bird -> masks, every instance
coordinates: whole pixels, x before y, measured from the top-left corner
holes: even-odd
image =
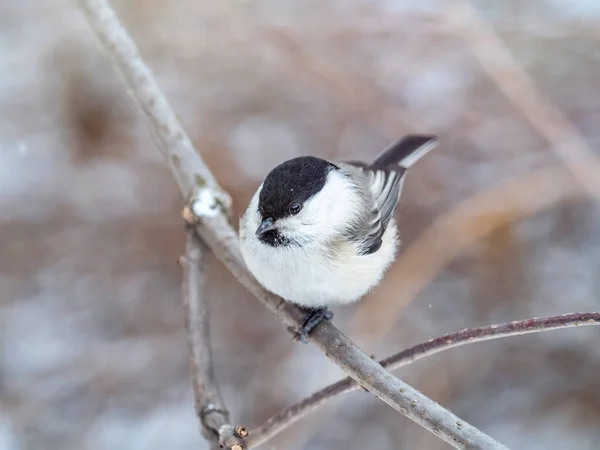
[[[332,321],[333,315],[330,306],[349,304],[358,301],[378,285],[395,259],[400,245],[399,234],[394,214],[400,198],[408,169],[438,145],[438,137],[434,135],[409,134],[394,141],[386,147],[369,163],[361,161],[337,161],[311,156],[301,156],[286,160],[272,169],[257,188],[239,222],[240,247],[244,261],[250,273],[264,288],[306,311],[306,318],[297,332],[301,341],[306,342],[309,333],[324,320]]]

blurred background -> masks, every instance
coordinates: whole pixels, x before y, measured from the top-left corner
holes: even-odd
[[[595,0],[386,0],[382,1],[204,0],[113,0],[113,4],[204,158],[233,197],[236,219],[267,171],[287,158],[309,154],[338,159],[370,159],[393,139],[410,132],[438,133],[442,144],[409,173],[397,216],[403,241],[402,253],[377,290],[356,305],[334,309],[336,326],[379,359],[418,342],[458,329],[543,315],[600,309],[600,161],[600,3]],[[0,450],[77,449],[108,450],[206,449],[194,413],[180,299],[181,272],[176,262],[184,243],[179,192],[128,95],[125,84],[101,48],[75,2],[63,0],[4,1],[0,11]],[[585,327],[476,344],[429,357],[397,372],[403,379],[512,449],[597,449],[600,436],[600,329]],[[282,326],[216,262],[210,271],[209,299],[216,372],[234,423],[253,428],[278,411],[343,375],[314,346],[295,344]],[[433,450],[451,448],[365,392],[342,396],[261,447],[265,449],[386,449]]]

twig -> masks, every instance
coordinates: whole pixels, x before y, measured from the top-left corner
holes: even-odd
[[[470,329],[466,329],[441,336],[416,345],[400,352],[380,362],[383,367],[393,370],[436,353],[467,344],[513,336],[578,326],[600,325],[600,311],[590,313],[575,313],[522,320]],[[339,395],[361,389],[361,386],[348,377],[324,388],[299,402],[282,410],[270,418],[262,425],[250,431],[247,445],[251,448],[262,444],[297,421]]]
[[[113,9],[106,0],[81,0],[86,16],[97,36],[115,61],[133,94],[133,98],[143,113],[146,124],[155,143],[165,158],[179,186],[182,195],[187,198],[194,194],[198,188],[209,187],[227,210],[232,203],[228,193],[223,190],[194,147],[191,141],[158,85],[152,72],[142,60],[135,44],[119,21]]]
[[[198,233],[215,254],[241,283],[292,330],[298,330],[305,316],[300,310],[265,290],[247,271],[240,251],[238,238],[224,214],[223,199],[227,199],[200,157],[193,149],[147,67],[140,58],[135,46],[119,22],[112,8],[103,0],[82,0],[91,24],[111,55],[119,66],[140,107],[144,112],[149,127],[158,138],[159,148],[167,158],[183,193],[190,201],[183,214],[189,222],[194,222]],[[380,399],[455,447],[463,449],[505,449],[502,445],[392,375],[362,351],[330,323],[324,323],[312,332],[308,339],[322,350],[328,357],[360,384]],[[188,160],[184,165],[181,159],[174,160],[173,156],[180,158],[183,154]]]
[[[219,448],[219,431],[221,427],[229,425],[229,414],[225,406],[214,378],[211,349],[209,338],[209,325],[208,314],[205,302],[205,280],[206,262],[208,250],[197,236],[192,228],[187,229],[185,253],[179,261],[183,269],[183,280],[182,284],[183,302],[185,313],[185,328],[190,361],[190,375],[193,387],[195,402],[195,409],[201,424],[202,432],[212,448]]]

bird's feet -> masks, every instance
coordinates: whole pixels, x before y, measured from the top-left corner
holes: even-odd
[[[324,320],[331,321],[334,315],[333,312],[328,309],[328,307],[310,308],[301,307],[301,309],[308,313],[302,325],[298,331],[299,340],[304,343],[308,343],[307,335],[318,325]]]

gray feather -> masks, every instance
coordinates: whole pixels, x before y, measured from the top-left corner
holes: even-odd
[[[394,214],[401,192],[407,169],[437,145],[437,139],[433,136],[409,135],[396,141],[389,146],[370,164],[359,162],[349,162],[345,163],[354,167],[366,177],[366,186],[372,195],[371,200],[373,206],[370,216],[363,219],[361,225],[356,227],[351,238],[359,243],[359,254],[365,255],[375,253],[382,246],[382,238]]]

